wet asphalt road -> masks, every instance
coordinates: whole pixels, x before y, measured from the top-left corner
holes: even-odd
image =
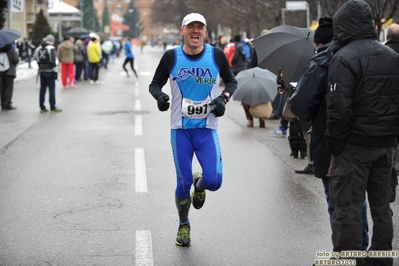
[[[178,219],[174,204],[174,169],[169,140],[169,112],[158,112],[155,101],[148,92],[148,86],[163,50],[159,48],[145,47],[143,53],[136,49],[136,65],[140,76],[138,85],[134,77],[127,78],[121,67],[123,56],[110,63],[108,70],[101,69],[100,77],[104,84],[92,85],[85,81],[72,89],[63,89],[61,84],[57,82],[57,107],[64,110],[58,114],[40,114],[38,104],[38,87],[30,69],[20,69],[26,76],[16,82],[13,101],[18,110],[0,112],[0,227],[0,265],[222,265],[313,265],[317,251],[331,251],[331,245],[327,211],[321,181],[309,175],[296,175],[293,170],[306,164],[305,160],[289,158],[288,139],[269,136],[269,131],[278,127],[278,120],[268,120],[265,128],[247,128],[244,114],[239,102],[233,101],[228,104],[226,114],[220,121],[219,137],[221,142],[224,165],[224,182],[220,191],[208,193],[204,209],[190,211],[192,247],[181,248],[174,245]],[[398,206],[394,203],[395,240],[394,249],[399,250],[397,220]],[[198,163],[194,160],[194,171],[199,170]],[[167,85],[165,91],[170,91]]]

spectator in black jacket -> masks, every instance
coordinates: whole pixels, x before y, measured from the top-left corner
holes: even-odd
[[[319,19],[319,25],[314,34],[314,40],[317,50],[317,54],[313,56],[299,80],[290,102],[291,111],[302,121],[311,121],[312,128],[310,142],[310,155],[313,160],[314,168],[314,176],[321,179],[323,184],[327,202],[330,221],[332,221],[333,214],[335,207],[330,198],[329,191],[329,181],[327,174],[330,163],[331,155],[326,146],[325,141],[325,135],[327,118],[326,109],[325,97],[328,91],[328,71],[330,58],[327,50],[333,38],[333,31],[332,18],[326,16]],[[367,211],[367,202],[365,201],[363,207],[363,241],[362,250],[367,250],[369,242]]]
[[[391,48],[399,54],[399,25],[395,23],[393,23],[388,27],[387,34],[387,41],[385,45]],[[396,188],[398,184],[399,162],[399,148],[398,145],[395,149],[393,160],[392,178],[393,180],[392,193],[391,202],[395,201],[396,195]]]
[[[390,207],[392,178],[392,157],[399,133],[399,73],[397,68],[399,64],[399,58],[398,54],[378,41],[373,21],[373,17],[370,6],[363,0],[348,0],[333,16],[334,40],[327,51],[333,54],[330,63],[328,82],[328,92],[326,97],[327,113],[327,123],[326,140],[327,146],[332,156],[328,175],[331,201],[335,204],[332,225],[333,251],[338,252],[345,250],[360,250],[362,246],[362,236],[363,222],[362,218],[363,204],[367,194],[373,225],[373,229],[370,250],[388,251],[392,250],[393,229],[392,212]],[[378,265],[393,266],[393,257],[379,257],[377,258],[356,258],[357,265]]]
[[[399,52],[399,25],[395,23],[394,23],[390,25],[387,30],[387,36],[386,34],[387,41],[385,44],[389,47],[396,51],[398,54]]]
[[[5,71],[0,73],[0,80],[1,104],[2,110],[13,110],[17,108],[12,105],[12,100],[14,85],[14,80],[16,76],[16,68],[18,64],[19,60],[18,55],[14,48],[13,49],[12,44],[10,44],[0,48],[0,53],[6,53],[9,63],[9,68]]]
[[[39,47],[35,51],[33,57],[37,62],[39,67],[40,81],[40,88],[39,99],[40,113],[47,113],[48,111],[45,105],[45,95],[48,86],[49,91],[49,95],[50,113],[54,114],[63,111],[60,109],[56,108],[56,102],[55,81],[58,76],[57,75],[56,53],[54,45],[55,39],[53,35],[49,34],[45,38]]]

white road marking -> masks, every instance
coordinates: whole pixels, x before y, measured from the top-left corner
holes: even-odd
[[[138,97],[139,97],[140,91],[139,87],[138,89],[137,87],[135,90],[135,96]]]
[[[136,148],[135,151],[135,177],[136,181],[135,186],[135,191],[138,193],[147,193],[147,186],[146,169],[145,162],[144,149],[140,148]]]
[[[154,264],[153,259],[152,242],[151,231],[147,230],[144,230],[140,231],[136,231],[136,262],[135,266],[153,266]]]
[[[138,99],[136,99],[135,102],[135,109],[136,111],[140,111],[141,109],[141,101]]]
[[[135,118],[135,135],[137,136],[141,136],[142,134],[142,116],[140,115],[136,115]]]

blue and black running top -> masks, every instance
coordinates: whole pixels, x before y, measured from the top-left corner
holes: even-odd
[[[222,50],[213,47],[205,44],[202,52],[194,56],[188,55],[183,51],[183,46],[179,46],[166,52],[163,56],[158,66],[155,74],[153,80],[150,85],[150,92],[156,100],[158,98],[162,88],[166,83],[169,78],[172,97],[171,104],[171,129],[184,129],[205,128],[216,129],[218,120],[211,112],[209,103],[220,95],[219,90],[219,86],[221,77],[226,85],[224,91],[232,95],[237,85],[236,80],[228,64],[228,62]]]

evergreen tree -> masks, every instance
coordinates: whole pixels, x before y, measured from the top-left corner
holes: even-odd
[[[131,0],[129,3],[128,9],[126,13],[125,13],[123,17],[124,19],[124,24],[129,26],[131,28],[127,31],[123,31],[123,36],[129,36],[134,38],[138,38],[140,28],[139,27],[139,14],[138,10],[134,7],[134,0]]]
[[[99,21],[97,17],[98,16],[95,16],[94,23],[93,31],[97,32],[100,31],[101,27],[100,26]],[[97,14],[97,12],[95,8],[94,10],[94,14]]]
[[[110,26],[110,20],[109,15],[108,8],[106,5],[103,10],[102,19],[102,31],[106,32],[105,31],[105,28],[106,26]]]
[[[30,34],[30,36],[32,39],[34,43],[40,43],[44,37],[45,37],[49,34],[53,34],[49,23],[47,19],[44,15],[42,8],[38,14],[37,13],[36,20],[32,26],[32,30]]]
[[[99,29],[99,23],[96,14],[93,4],[93,0],[80,0],[79,3],[80,9],[83,13],[83,27],[89,30],[94,31],[98,31]]]
[[[5,25],[8,12],[7,5],[7,1],[0,1],[0,29],[3,29]]]

